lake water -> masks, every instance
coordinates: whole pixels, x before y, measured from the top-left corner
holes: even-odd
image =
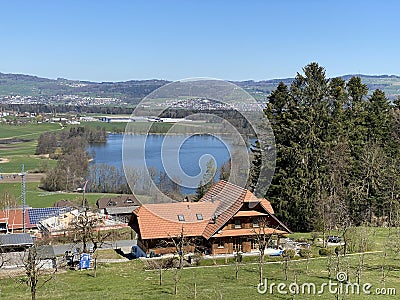
[[[229,160],[229,152],[232,146],[228,143],[222,141],[215,137],[207,135],[181,136],[183,135],[169,135],[166,143],[165,135],[151,134],[149,135],[125,135],[125,141],[124,152],[133,153],[129,156],[129,160],[124,162],[131,167],[143,167],[143,155],[139,154],[144,152],[144,159],[147,167],[153,167],[159,171],[165,171],[164,166],[170,164],[176,164],[176,158],[179,162],[179,166],[183,172],[190,176],[195,176],[201,173],[201,169],[199,163],[201,159],[208,161],[212,156],[217,166],[217,170],[219,170],[222,165]],[[94,159],[91,163],[103,163],[119,167],[123,166],[122,154],[124,138],[124,134],[110,134],[106,144],[93,144],[88,147],[89,153],[94,153]],[[194,189],[189,189],[185,188],[184,193],[194,193]],[[162,161],[162,149],[165,156]],[[215,177],[219,178],[218,171]],[[145,143],[145,151],[142,150]]]

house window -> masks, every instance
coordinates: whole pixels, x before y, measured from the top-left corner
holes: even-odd
[[[257,240],[253,239],[252,241],[251,239],[251,249],[253,250],[257,250],[259,249]]]
[[[196,214],[197,221],[198,220],[203,220],[203,218],[202,214]]]
[[[225,246],[225,242],[221,239],[217,241],[217,247],[220,248],[224,248]]]
[[[241,228],[241,226],[242,228],[241,223],[239,219],[235,219],[235,229]]]
[[[259,226],[259,224],[258,219],[254,219],[253,218],[252,223],[253,228],[258,228]]]
[[[178,215],[178,220],[181,221],[185,221],[184,215]]]

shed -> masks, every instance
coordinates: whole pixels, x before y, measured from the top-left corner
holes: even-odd
[[[14,234],[1,234],[0,237],[0,248],[5,249],[21,249],[31,247],[33,244],[33,240],[32,238],[29,234],[25,233],[18,233]]]

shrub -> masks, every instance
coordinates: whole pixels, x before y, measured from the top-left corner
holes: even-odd
[[[241,252],[239,252],[235,254],[235,261],[240,262],[238,263],[242,262],[243,256]]]
[[[201,253],[196,253],[192,256],[192,260],[196,266],[199,266],[201,261],[202,261],[203,257]]]
[[[340,245],[340,246],[335,247],[335,250],[334,251],[336,255],[344,254],[344,247]]]
[[[319,251],[319,255],[322,256],[327,256],[332,254],[332,251],[330,249],[326,248],[321,248]]]
[[[293,259],[296,253],[294,249],[285,249],[282,254],[282,257],[290,259]]]
[[[318,237],[319,237],[319,233],[315,232],[312,232],[311,235],[312,244],[314,245],[315,244]]]
[[[308,258],[312,257],[312,251],[309,249],[300,249],[299,253],[300,257],[304,258]]]

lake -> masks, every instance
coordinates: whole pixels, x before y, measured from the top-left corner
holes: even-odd
[[[232,147],[228,142],[226,144],[216,137],[208,135],[195,135],[191,136],[177,135],[168,135],[167,139],[162,135],[158,134],[142,135],[134,135],[110,134],[105,144],[93,144],[88,147],[88,152],[93,155],[94,159],[91,164],[98,164],[103,163],[119,167],[123,167],[122,150],[125,136],[125,143],[124,150],[132,154],[124,163],[130,167],[138,168],[143,167],[143,159],[147,167],[153,167],[159,171],[165,171],[164,166],[172,166],[173,173],[181,168],[183,172],[190,176],[197,176],[201,171],[199,164],[200,160],[204,163],[208,161],[212,156],[217,166],[217,171],[230,157],[229,152]],[[196,189],[190,188],[183,188],[183,192],[188,193],[194,193]],[[219,170],[215,177],[219,179]],[[163,159],[161,154],[163,149],[164,154]],[[179,166],[174,167],[179,160]],[[145,151],[142,150],[145,143]],[[140,153],[144,153],[144,159]]]

